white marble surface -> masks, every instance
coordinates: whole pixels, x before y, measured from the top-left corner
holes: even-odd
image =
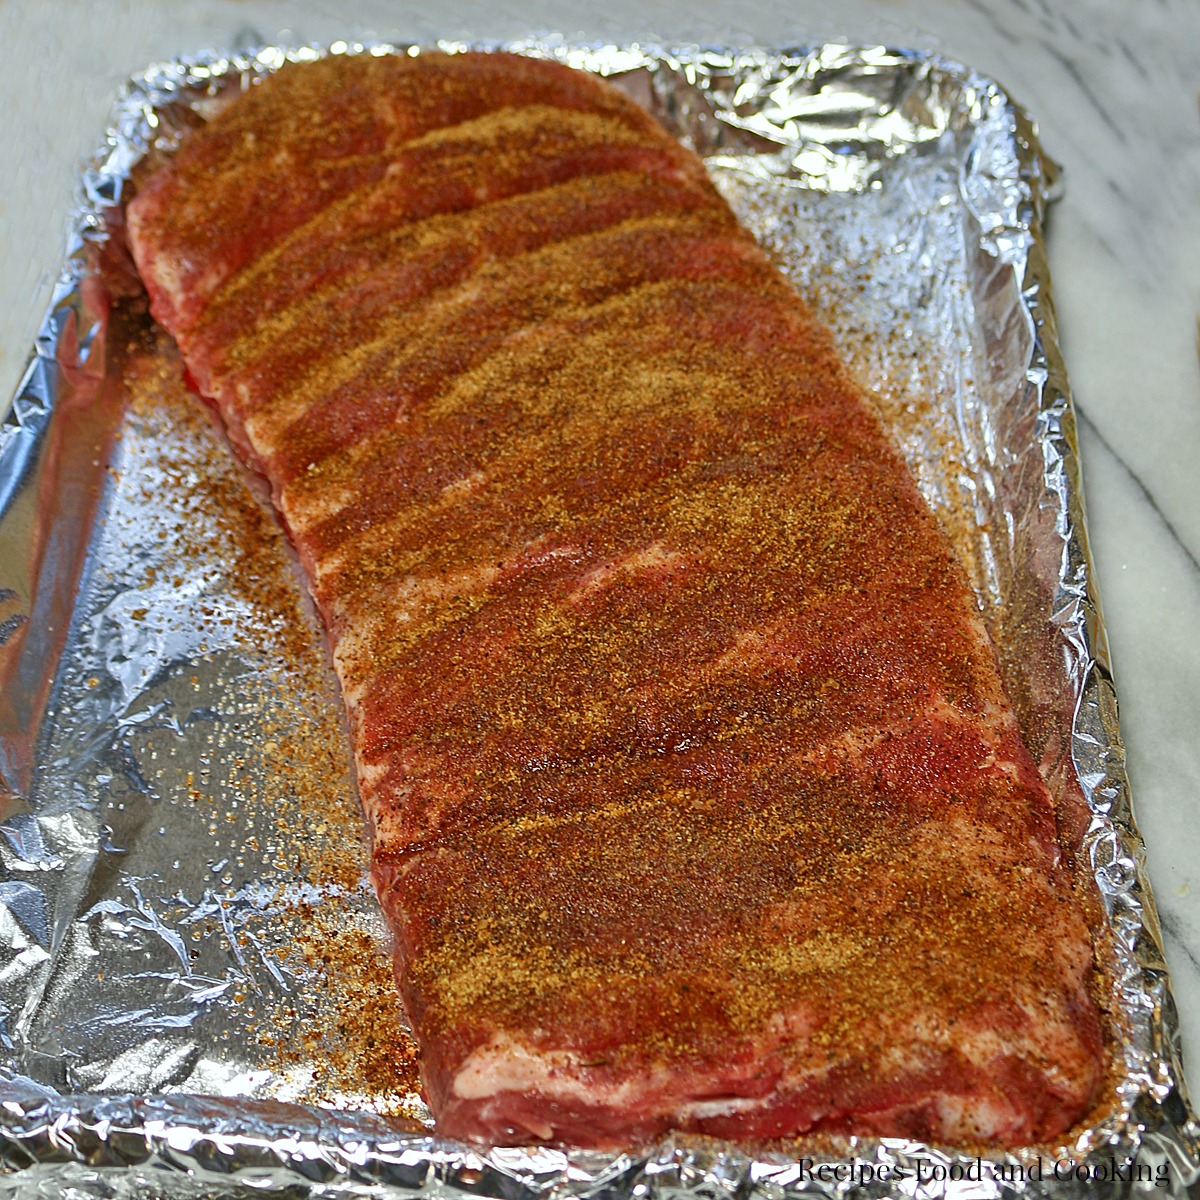
[[[1174,977],[1190,1074],[1200,1081],[1200,525],[1196,486],[1200,453],[1200,4],[1194,0],[856,0],[834,7],[822,0],[607,0],[604,18],[586,15],[589,6],[537,0],[491,4],[466,0],[426,3],[317,0],[0,0],[0,397],[11,395],[62,257],[64,222],[77,165],[98,141],[112,95],[122,79],[148,62],[203,47],[275,38],[327,41],[344,34],[418,40],[444,36],[501,38],[544,29],[597,37],[787,44],[834,36],[934,47],[998,78],[1039,120],[1046,149],[1065,166],[1066,194],[1051,218],[1050,247],[1063,346],[1078,405],[1092,541],[1117,677],[1134,799],[1144,833]]]

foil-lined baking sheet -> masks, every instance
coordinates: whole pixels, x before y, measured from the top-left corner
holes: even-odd
[[[347,45],[178,60],[133,79],[117,102],[105,147],[84,175],[68,265],[0,437],[0,1042],[0,1196],[433,1195],[539,1196],[1030,1195],[1181,1193],[1200,1178],[1200,1130],[1183,1094],[1174,1011],[1127,790],[1103,632],[1091,579],[1069,390],[1056,339],[1041,220],[1058,183],[1029,119],[995,82],[931,54],[837,44],[789,51],[582,47],[539,38],[510,47],[609,75],[703,155],[718,186],[830,325],[968,567],[1029,746],[1067,814],[1081,795],[1090,813],[1075,830],[1104,900],[1118,1067],[1089,1123],[1058,1144],[984,1157],[894,1140],[845,1139],[762,1151],[685,1138],[615,1156],[541,1149],[468,1148],[438,1138],[416,1092],[415,1057],[390,982],[385,932],[371,894],[340,709],[315,619],[260,487],[237,466],[207,410],[187,391],[175,352],[147,318],[122,245],[121,207],[144,159],[168,154],[192,125],[286,59],[325,53],[418,53],[418,48]]]

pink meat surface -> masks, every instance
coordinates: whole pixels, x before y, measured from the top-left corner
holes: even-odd
[[[678,1129],[746,1139],[830,1132],[1007,1146],[1058,1137],[1095,1104],[1107,1061],[1086,910],[1057,832],[1054,803],[1023,746],[983,627],[950,547],[818,322],[730,215],[697,162],[615,89],[557,65],[504,55],[333,58],[284,68],[195,132],[128,206],[129,237],[153,304],[244,457],[266,475],[326,624],[351,724],[359,786],[373,835],[373,880],[394,934],[398,982],[421,1049],[424,1086],[442,1133],[488,1141],[620,1146]]]

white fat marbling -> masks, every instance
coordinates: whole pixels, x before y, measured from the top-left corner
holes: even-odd
[[[568,35],[780,44],[836,35],[931,46],[998,78],[1039,120],[1045,146],[1066,168],[1066,195],[1053,212],[1049,243],[1064,349],[1078,404],[1092,539],[1120,693],[1132,791],[1146,838],[1193,1078],[1200,1066],[1200,506],[1196,499],[1200,441],[1200,110],[1200,5],[1194,0],[855,0],[834,7],[823,0],[610,0],[602,7],[584,3],[374,0],[345,5],[334,0],[171,0],[0,0],[0,397],[11,395],[61,259],[64,221],[76,165],[97,142],[114,88],[133,70],[188,49],[274,38],[326,41],[345,34],[423,41],[439,35],[490,38],[554,28]]]

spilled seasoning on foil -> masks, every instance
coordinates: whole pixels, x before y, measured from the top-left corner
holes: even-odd
[[[185,682],[200,698],[217,700],[216,752],[187,754],[170,728],[158,730],[144,747],[148,780],[164,797],[178,796],[199,818],[206,836],[200,851],[223,868],[215,881],[233,893],[251,888],[254,901],[232,934],[214,914],[180,922],[190,954],[197,958],[207,937],[222,937],[228,954],[237,959],[253,942],[268,972],[245,973],[224,997],[232,1018],[294,1100],[411,1113],[417,1084],[414,1045],[404,1029],[386,944],[352,900],[373,904],[365,878],[368,857],[362,818],[347,768],[348,750],[341,709],[316,620],[292,566],[287,544],[266,500],[237,466],[212,414],[184,385],[182,367],[169,337],[153,329],[128,366],[129,416],[125,439],[138,442],[125,458],[144,509],[157,510],[159,551],[143,571],[145,602],[127,611],[131,626],[162,619],[159,601],[194,592],[194,600],[166,618],[193,620],[201,639],[196,669],[185,668]],[[209,646],[231,631],[253,665],[234,677],[201,678]],[[153,470],[127,461],[142,453],[153,457]]]

